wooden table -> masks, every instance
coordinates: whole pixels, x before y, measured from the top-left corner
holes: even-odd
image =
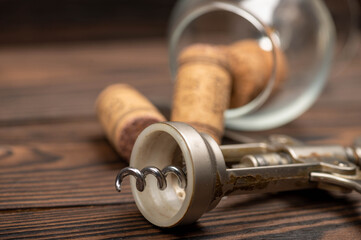
[[[171,98],[171,84],[168,71],[166,43],[162,40],[112,42],[7,48],[0,48],[0,239],[12,239],[33,238],[40,239],[63,238],[120,238],[173,239],[177,238],[272,239],[361,239],[361,196],[355,193],[347,195],[333,194],[318,190],[300,191],[271,194],[261,194],[226,198],[212,211],[204,215],[196,224],[174,229],[160,229],[147,222],[137,210],[130,192],[129,183],[125,183],[124,192],[120,194],[114,190],[114,181],[116,173],[127,164],[116,154],[107,141],[94,113],[94,104],[97,94],[107,85],[119,82],[130,83],[151,99],[161,109],[167,109]],[[361,60],[360,53],[341,75],[332,77],[322,95],[311,109],[295,121],[278,129],[259,133],[246,133],[250,136],[264,136],[271,133],[287,134],[309,143],[329,143],[352,144],[353,139],[361,134]]]

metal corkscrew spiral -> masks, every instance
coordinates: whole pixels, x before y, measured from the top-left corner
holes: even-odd
[[[142,192],[146,185],[145,177],[150,174],[156,178],[158,187],[161,190],[165,190],[167,186],[167,182],[166,178],[169,174],[173,174],[177,177],[179,186],[184,189],[186,188],[187,182],[185,171],[177,167],[173,166],[167,166],[161,170],[153,166],[149,166],[151,167],[146,167],[141,170],[135,168],[129,167],[123,168],[118,174],[115,181],[115,186],[117,191],[121,192],[121,183],[125,177],[130,175],[136,177],[136,187],[138,191]]]

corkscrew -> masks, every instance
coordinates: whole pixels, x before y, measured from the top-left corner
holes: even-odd
[[[173,166],[167,166],[161,170],[156,167],[145,167],[140,171],[134,168],[128,167],[122,169],[117,176],[116,181],[116,187],[117,191],[121,192],[121,183],[124,177],[131,175],[136,178],[136,187],[138,191],[142,192],[146,184],[145,178],[148,174],[152,174],[156,179],[158,188],[162,190],[166,189],[167,185],[166,178],[168,174],[173,173],[178,179],[179,186],[184,189],[186,186],[186,176],[183,170],[177,167]]]
[[[121,170],[115,181],[116,189],[120,192],[122,179],[129,175],[135,176],[130,179],[131,189],[137,206],[145,218],[155,225],[162,227],[170,227],[192,223],[202,216],[206,212],[214,208],[224,196],[242,194],[276,192],[282,191],[315,188],[346,193],[354,190],[361,193],[361,139],[358,139],[353,147],[343,147],[338,145],[310,146],[284,135],[272,135],[266,140],[254,143],[239,144],[219,146],[209,135],[197,132],[194,128],[184,123],[176,122],[165,122],[154,124],[145,129],[139,136],[134,146],[129,167]]]

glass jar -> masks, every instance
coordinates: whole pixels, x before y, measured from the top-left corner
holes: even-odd
[[[277,127],[292,121],[308,109],[316,100],[324,86],[331,68],[336,38],[334,24],[329,12],[323,1],[319,0],[233,0],[229,1],[215,0],[182,0],[177,3],[172,15],[170,27],[169,57],[171,72],[174,80],[177,72],[177,59],[180,52],[184,47],[196,43],[207,43],[221,45],[226,45],[244,39],[255,39],[263,50],[272,51],[273,61],[273,70],[266,87],[250,102],[238,108],[228,109],[225,113],[225,126],[231,129],[252,131],[269,129]],[[281,49],[285,55],[288,62],[288,78],[277,91],[273,91],[277,66],[276,49]]]

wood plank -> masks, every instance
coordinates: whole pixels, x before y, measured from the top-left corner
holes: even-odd
[[[217,208],[206,214],[195,224],[188,226],[171,229],[161,229],[153,226],[144,219],[136,208],[135,204],[131,202],[124,202],[114,205],[21,210],[17,211],[0,211],[0,239],[9,239],[33,238],[40,239],[67,238],[84,238],[88,239],[107,238],[154,239],[288,239],[337,239],[336,236],[342,236],[342,239],[358,239],[361,233],[361,200],[358,194],[342,195],[332,195],[325,192],[310,190],[306,191],[290,192],[267,195],[250,195],[238,197],[229,197],[221,201]]]
[[[35,125],[14,126],[0,129],[0,209],[79,205],[114,203],[118,201],[118,196],[114,189],[114,180],[117,172],[127,164],[124,160],[120,159],[107,141],[99,124],[95,120],[89,121],[41,124]],[[361,127],[302,127],[295,125],[289,125],[282,128],[260,133],[241,133],[247,136],[257,138],[271,134],[285,134],[310,143],[351,145],[354,138],[361,134]],[[129,191],[129,185],[126,189],[127,198],[122,200],[132,201]]]
[[[96,43],[72,43],[57,45],[49,45],[14,47],[2,48],[0,58],[2,78],[0,78],[0,86],[5,87],[10,87],[43,86],[44,84],[53,86],[78,82],[84,83],[84,88],[89,82],[88,77],[92,77],[101,81],[110,76],[122,73],[125,74],[137,74],[142,76],[146,76],[151,73],[168,73],[168,68],[154,68],[154,66],[161,65],[167,66],[168,62],[167,53],[167,42],[163,39],[147,39],[147,41],[141,40],[107,41]],[[137,80],[145,83],[149,83],[149,79],[141,79]],[[98,77],[103,75],[103,79]],[[154,81],[158,82],[155,77]]]
[[[93,143],[100,142],[102,145],[106,139],[105,134],[99,122],[94,117],[89,119],[75,119],[64,121],[59,120],[42,122],[28,122],[19,126],[17,124],[0,127],[0,144],[5,145],[22,145],[40,143],[75,143],[79,142],[86,143]]]
[[[94,102],[99,92],[109,84],[122,82],[131,84],[148,97],[157,105],[164,108],[169,108],[172,96],[172,83],[170,79],[167,54],[167,46],[165,40],[110,42],[95,44],[73,44],[53,46],[47,46],[1,49],[0,60],[0,123],[15,121],[21,122],[47,119],[51,120],[65,118],[94,117]],[[335,115],[339,114],[348,119],[353,119],[355,123],[360,120],[361,100],[358,90],[361,86],[359,79],[359,67],[361,63],[360,53],[340,75],[331,76],[325,89],[313,108],[312,114],[326,109]]]
[[[121,160],[107,142],[103,141],[92,142],[92,141],[81,143],[68,142],[60,143],[32,143],[17,145],[0,145],[0,209],[7,209],[39,207],[83,205],[114,203],[118,201],[118,196],[114,186],[114,180],[117,173],[120,169],[126,166],[126,162]],[[131,201],[131,197],[129,193],[129,187],[125,189],[127,198],[122,197],[122,201]]]
[[[120,1],[114,0],[107,0],[106,5],[100,0],[63,0],[60,2],[56,1],[38,0],[34,2],[30,2],[25,0],[2,0],[0,3],[0,15],[2,20],[0,24],[1,37],[0,44],[11,44],[38,43],[55,41],[77,41],[121,38],[159,36],[165,36],[166,34],[170,12],[177,1],[151,0],[142,0],[138,1],[124,0]],[[347,26],[350,20],[348,6],[342,2],[333,0],[324,0],[327,6],[336,20],[336,31],[342,33],[342,40],[346,37],[344,32],[348,30]],[[357,0],[357,1],[361,6],[361,1]]]
[[[41,119],[52,119],[94,116],[94,105],[96,97],[103,88],[113,83],[127,83],[132,85],[158,105],[169,105],[171,99],[172,85],[168,69],[165,42],[161,40],[142,42],[111,42],[100,44],[92,44],[56,46],[47,46],[27,48],[7,49],[1,50],[0,59],[0,122]]]
[[[100,0],[71,0],[55,1],[39,0],[32,2],[21,0],[4,0],[0,2],[0,14],[1,18],[0,27],[1,35],[0,44],[22,44],[67,41],[80,41],[105,39],[159,36],[165,36],[170,13],[175,1],[168,1],[154,0],[150,1],[112,0],[107,0],[106,4]]]
[[[95,118],[64,121],[28,122],[27,124],[17,125],[0,126],[0,145],[19,145],[53,143],[53,144],[60,143],[107,143],[105,133]],[[351,145],[353,141],[356,137],[361,136],[361,126],[352,124],[344,119],[344,124],[332,124],[332,122],[340,122],[342,118],[333,119],[330,122],[330,117],[325,116],[324,119],[311,112],[309,117],[307,113],[299,119],[285,126],[267,131],[257,132],[238,132],[242,135],[254,138],[261,138],[273,134],[285,134],[303,141],[310,143]]]

